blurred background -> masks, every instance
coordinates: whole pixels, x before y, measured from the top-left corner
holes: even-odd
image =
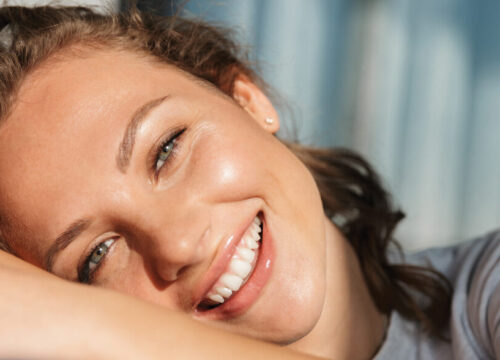
[[[280,113],[287,129],[294,129],[299,140],[310,145],[348,147],[359,151],[376,167],[398,206],[406,212],[407,217],[397,232],[397,238],[409,249],[452,244],[500,227],[500,0],[224,0],[158,1],[137,1],[139,7],[154,10],[162,14],[181,12],[184,16],[203,18],[235,29],[240,41],[247,45],[263,76],[291,108],[294,116],[285,110]],[[116,11],[129,7],[130,1],[60,1],[63,5],[79,3]],[[50,1],[26,1],[6,3],[46,3]],[[294,132],[289,130],[280,136],[295,137]]]

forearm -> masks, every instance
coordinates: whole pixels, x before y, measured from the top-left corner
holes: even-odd
[[[137,309],[133,301],[121,301],[108,314],[116,329],[113,341],[117,341],[116,346],[127,344],[131,345],[130,349],[123,354],[124,358],[176,359],[214,359],[221,360],[228,359],[254,360],[259,358],[268,359],[312,360],[318,358],[298,353],[285,348],[240,336],[213,328],[189,318],[184,314],[160,310],[155,306],[141,303],[138,311],[127,311],[131,308]],[[125,312],[125,316],[119,317]],[[138,332],[142,335],[137,337]]]
[[[6,254],[0,253],[0,285],[3,290],[0,299],[1,318],[0,329],[0,358],[109,358],[132,359],[142,358],[155,359],[234,359],[236,354],[239,359],[255,359],[255,357],[289,359],[316,359],[274,345],[254,340],[215,329],[192,319],[183,314],[171,311],[128,296],[105,290],[66,282]]]
[[[83,358],[87,355],[93,353],[92,345],[89,335],[94,333],[96,337],[105,334],[105,330],[96,326],[100,309],[95,309],[92,303],[94,298],[93,291],[89,292],[85,291],[84,287],[64,281],[33,266],[0,251],[0,286],[1,290],[0,305],[0,358]]]

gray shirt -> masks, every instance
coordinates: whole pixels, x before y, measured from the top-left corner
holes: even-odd
[[[453,285],[454,289],[451,314],[448,331],[451,339],[450,343],[440,341],[429,337],[421,331],[420,325],[407,320],[394,311],[390,317],[390,322],[385,341],[374,360],[421,359],[430,360],[437,359],[441,360],[452,359],[468,360],[479,359],[500,359],[500,230],[456,246],[426,250],[406,257],[405,262],[424,265],[430,265],[447,277]]]

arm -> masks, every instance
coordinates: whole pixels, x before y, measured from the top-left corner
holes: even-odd
[[[0,251],[0,318],[0,358],[110,358],[133,359],[141,358],[156,359],[193,359],[200,358],[221,360],[234,358],[237,353],[240,360],[260,358],[310,360],[318,358],[297,353],[281,347],[215,329],[192,319],[183,314],[165,309],[128,296],[105,290],[64,281],[10,255]]]

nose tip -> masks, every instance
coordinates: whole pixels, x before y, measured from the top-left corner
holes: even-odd
[[[210,225],[210,212],[205,203],[181,189],[177,192],[171,191],[155,192],[153,197],[144,196],[145,200],[141,198],[144,203],[135,204],[133,211],[135,215],[131,233],[138,250],[142,256],[144,264],[153,279],[164,281],[175,281],[187,270],[201,262],[207,253],[205,247],[210,244],[206,235]]]
[[[197,263],[201,260],[202,248],[201,250],[202,242],[197,239],[189,239],[186,237],[175,239],[159,239],[154,242],[154,247],[151,252],[151,261],[156,275],[164,281],[170,282],[175,281],[189,268]]]
[[[155,271],[158,276],[162,281],[169,282],[173,282],[178,280],[181,275],[181,274],[189,267],[185,265],[181,267],[174,268],[170,267],[166,268],[160,264],[155,266]]]

